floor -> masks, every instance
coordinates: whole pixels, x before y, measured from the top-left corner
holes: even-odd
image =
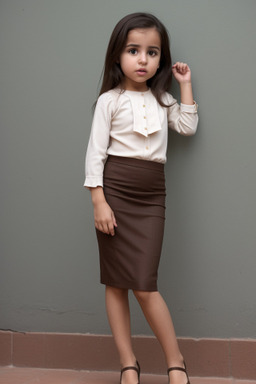
[[[95,372],[83,371],[65,370],[43,369],[9,367],[8,367],[0,367],[0,384],[119,384],[119,372]],[[256,384],[256,381],[214,378],[191,378],[191,384]],[[164,376],[141,374],[141,384],[167,384],[167,377]]]

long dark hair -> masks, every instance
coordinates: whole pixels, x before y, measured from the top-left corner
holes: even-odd
[[[156,28],[160,35],[161,41],[161,56],[158,70],[154,76],[146,82],[159,103],[163,106],[167,106],[162,100],[162,95],[171,87],[172,73],[171,69],[172,65],[169,43],[169,39],[167,31],[163,24],[152,14],[144,13],[134,13],[126,16],[119,21],[113,30],[106,53],[102,84],[99,95],[112,89],[118,86],[121,87],[124,77],[124,76],[119,63],[119,58],[125,46],[129,31],[138,28]]]

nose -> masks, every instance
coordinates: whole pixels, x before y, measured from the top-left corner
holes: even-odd
[[[140,56],[139,57],[139,63],[142,64],[146,64],[147,62],[147,56],[146,52],[141,52]]]

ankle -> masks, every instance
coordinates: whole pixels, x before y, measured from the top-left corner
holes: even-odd
[[[122,369],[123,368],[129,366],[136,366],[136,362],[137,362],[135,355],[131,355],[133,356],[127,356],[120,359],[120,364]]]
[[[183,368],[185,367],[184,364],[184,359],[182,355],[180,354],[176,356],[172,356],[167,362],[168,367],[179,367]]]

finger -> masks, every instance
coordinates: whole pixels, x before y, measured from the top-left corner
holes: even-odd
[[[108,230],[110,235],[113,236],[115,235],[115,232],[113,223],[110,223],[108,226]]]
[[[189,72],[190,71],[190,67],[186,64],[186,72]]]
[[[99,231],[104,233],[104,229],[102,225],[99,223],[95,223],[95,228]]]
[[[117,225],[115,217],[113,212],[112,211],[111,218],[112,216],[112,221],[110,222],[108,228],[109,226],[109,232],[113,237],[115,234],[115,227],[117,227]]]
[[[182,65],[183,64],[179,63],[176,68],[178,73],[181,74],[182,72]]]
[[[178,66],[179,71],[183,72],[187,65],[186,63],[182,62],[178,62],[177,68]]]
[[[98,223],[97,228],[99,231],[104,233],[104,228],[102,224],[100,223]]]
[[[188,67],[186,63],[184,63],[183,66],[183,72],[186,73],[188,69]]]
[[[179,69],[181,73],[184,73],[185,69],[185,63],[181,62],[180,65]]]
[[[178,72],[177,67],[172,67],[172,72],[175,76]]]
[[[117,227],[117,224],[115,216],[112,210],[112,218],[114,226]]]
[[[107,235],[112,235],[114,226],[113,227],[113,223],[111,221],[107,221],[109,222],[106,222],[104,226],[104,230]]]
[[[108,228],[104,223],[100,222],[97,222],[96,221],[95,226],[99,231],[104,233],[108,233]]]

